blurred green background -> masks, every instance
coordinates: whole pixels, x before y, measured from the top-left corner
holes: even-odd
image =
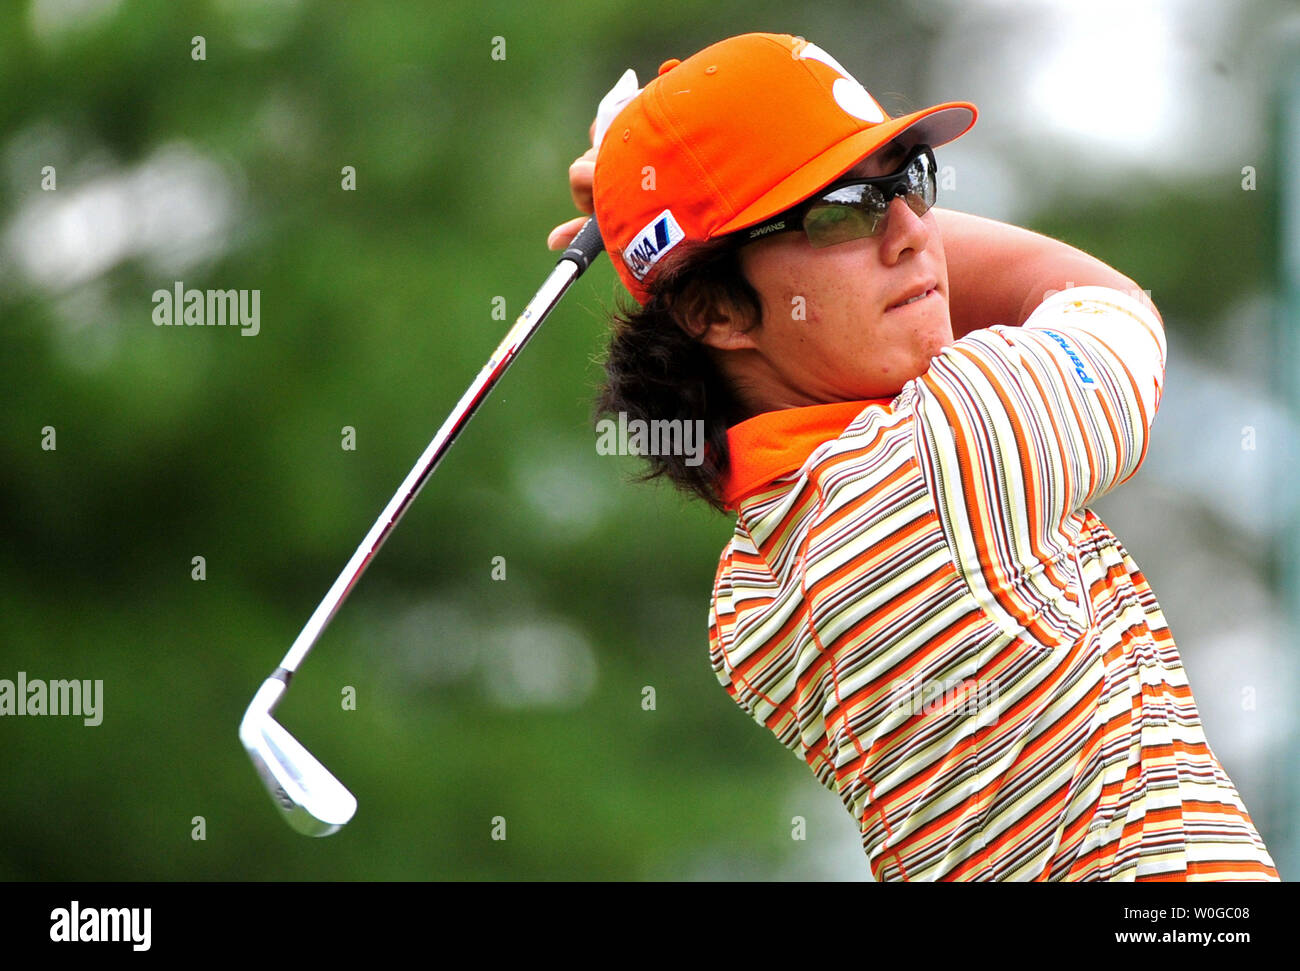
[[[662,487],[630,484],[636,459],[597,456],[590,409],[617,281],[604,259],[572,291],[468,428],[314,651],[277,715],[360,799],[355,821],[327,841],[294,835],[271,806],[235,735],[240,716],[399,482],[552,265],[546,233],[573,213],[566,177],[600,97],[629,65],[646,81],[663,61],[748,29],[802,34],[830,51],[894,114],[955,97],[976,101],[981,122],[940,157],[956,184],[939,203],[1047,231],[1099,256],[1149,288],[1169,327],[1169,378],[1145,471],[1096,507],[1146,571],[1180,646],[1211,744],[1241,792],[1285,879],[1296,871],[1294,487],[1296,425],[1285,336],[1300,323],[1286,303],[1287,100],[1296,4],[1283,2],[1003,2],[673,3],[355,2],[35,0],[0,4],[0,677],[103,679],[103,725],[67,718],[0,718],[0,880],[507,879],[871,879],[852,819],[798,761],[730,702],[708,666],[706,623],[711,579],[732,524]],[[153,291],[185,287],[261,290],[261,331],[153,326]],[[791,840],[793,816],[807,819],[807,840]],[[355,166],[356,191],[341,189],[342,166]],[[507,839],[492,840],[493,817],[505,817]],[[57,449],[41,449],[44,427],[56,428]]]

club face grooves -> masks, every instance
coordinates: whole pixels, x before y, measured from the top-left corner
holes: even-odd
[[[350,820],[356,809],[356,798],[281,725],[271,715],[286,686],[276,673],[262,685],[246,712],[240,727],[240,738],[272,800],[292,828],[306,835],[319,837],[335,833]]]

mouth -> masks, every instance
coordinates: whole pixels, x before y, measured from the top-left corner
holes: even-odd
[[[912,306],[924,302],[937,294],[936,283],[931,281],[911,289],[899,300],[886,307],[886,313],[905,307]]]

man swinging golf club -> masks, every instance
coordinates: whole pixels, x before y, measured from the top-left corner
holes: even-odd
[[[935,207],[937,147],[964,134],[976,120],[975,106],[954,102],[893,118],[822,48],[789,35],[749,34],[724,40],[683,61],[671,60],[596,133],[596,146],[569,169],[578,207],[594,214],[617,274],[638,304],[615,315],[600,410],[640,419],[704,421],[706,459],[649,455],[650,470],[737,518],[717,569],[708,624],[711,664],[730,697],[800,757],[857,820],[869,866],[876,880],[1278,880],[1278,873],[1237,791],[1207,743],[1174,639],[1141,569],[1089,505],[1138,472],[1163,390],[1166,341],[1159,313],[1128,277],[1070,246],[1016,227]],[[551,232],[552,248],[566,244],[584,220],[573,220]]]

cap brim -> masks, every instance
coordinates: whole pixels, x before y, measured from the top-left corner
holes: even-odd
[[[978,113],[975,105],[964,102],[949,102],[906,115],[855,133],[828,149],[768,191],[712,233],[712,238],[749,226],[785,211],[830,183],[881,147],[898,138],[907,150],[919,143],[937,147],[954,140],[973,127]]]

